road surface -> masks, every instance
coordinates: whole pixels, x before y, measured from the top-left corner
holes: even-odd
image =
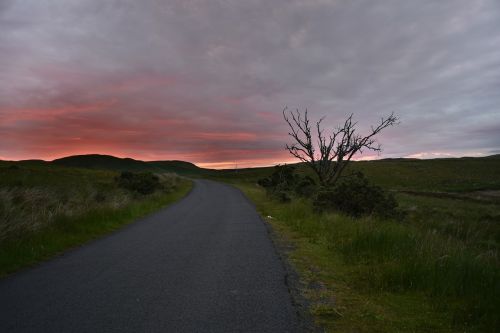
[[[0,332],[296,332],[297,318],[285,281],[285,270],[269,238],[266,228],[253,207],[239,190],[227,185],[200,179],[190,194],[181,201],[110,235],[73,250],[50,261],[0,280]]]

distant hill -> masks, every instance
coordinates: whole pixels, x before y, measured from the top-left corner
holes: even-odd
[[[91,154],[89,155],[78,155],[65,157],[52,161],[53,164],[68,167],[73,167],[91,169],[99,169],[119,171],[139,171],[162,172],[173,172],[184,175],[195,174],[199,174],[210,170],[200,168],[190,162],[180,161],[151,161],[147,162],[128,158],[120,158],[108,155]]]
[[[11,161],[0,160],[0,166],[10,166],[14,165],[18,166],[31,167],[50,166],[50,162],[48,162],[43,160],[39,160],[33,159],[31,160]]]
[[[108,155],[90,154],[88,155],[80,155],[70,156],[54,160],[52,163],[60,166],[93,169],[100,169],[120,171],[161,171],[143,161],[136,160],[129,158],[120,158]]]
[[[202,174],[213,171],[209,169],[204,169],[199,167],[192,163],[183,161],[173,160],[171,161],[153,161],[145,162],[149,165],[162,170],[169,172],[174,172],[178,174],[185,175]]]
[[[395,190],[446,191],[500,190],[500,154],[484,157],[448,158],[426,159],[427,160],[402,158],[365,161],[353,161],[347,172],[361,171],[366,174],[368,178],[376,184]],[[38,160],[12,161],[0,161],[0,168],[15,166],[30,168],[50,168],[56,166],[99,170],[128,171],[170,172],[195,178],[204,177],[229,181],[233,180],[237,181],[242,180],[255,182],[259,179],[269,176],[273,171],[273,167],[218,170],[200,168],[192,163],[181,161],[143,161],[106,155],[91,154],[64,157],[50,162]],[[298,163],[294,165],[298,173],[313,176],[312,171],[303,163]]]

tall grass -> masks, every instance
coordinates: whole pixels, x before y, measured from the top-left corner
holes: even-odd
[[[408,214],[404,220],[383,220],[371,218],[355,219],[335,213],[316,213],[308,200],[297,199],[288,204],[271,201],[258,187],[246,185],[241,187],[253,200],[263,214],[273,216],[273,221],[278,221],[294,232],[317,244],[333,257],[339,255],[342,259],[342,265],[348,268],[351,287],[367,293],[386,293],[401,294],[417,292],[431,299],[437,310],[449,313],[449,327],[495,332],[499,331],[500,326],[498,312],[500,308],[500,264],[497,246],[484,246],[479,237],[487,237],[482,233],[477,233],[473,241],[456,234],[419,224],[419,220],[433,220],[432,214],[440,212],[423,206],[419,201],[418,214]],[[477,227],[481,226],[477,221],[464,219],[463,226],[469,222]],[[480,211],[482,205],[476,205],[475,210]]]
[[[330,247],[342,253],[346,262],[354,265],[358,264],[358,274],[371,277],[364,280],[366,288],[393,291],[405,291],[412,290],[423,291],[437,300],[447,302],[448,297],[461,304],[454,309],[453,321],[493,328],[498,326],[496,311],[500,308],[500,274],[497,253],[492,251],[478,252],[469,249],[455,240],[430,232],[422,232],[412,227],[391,221],[346,221],[338,217],[330,217],[331,228],[337,228],[336,232],[330,233]],[[343,229],[343,236],[339,233],[338,229]]]
[[[16,234],[21,234],[25,232],[32,232],[50,224],[57,218],[77,216],[93,209],[109,207],[117,209],[124,206],[133,200],[132,195],[122,190],[115,189],[104,194],[92,188],[75,190],[69,189],[65,191],[57,191],[51,188],[33,187],[0,188],[0,240],[12,237]]]
[[[0,276],[54,255],[68,248],[85,242],[157,209],[184,196],[191,187],[191,183],[172,174],[164,174],[158,175],[161,186],[153,194],[145,195],[121,188],[116,180],[117,173],[54,167],[48,168],[38,166],[34,168],[0,169],[0,176],[9,176],[0,179]]]

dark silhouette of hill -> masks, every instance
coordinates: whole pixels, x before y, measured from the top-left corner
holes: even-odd
[[[214,170],[201,168],[192,163],[184,161],[174,160],[168,161],[151,161],[145,162],[149,165],[167,172],[173,172],[182,175],[195,175],[206,174],[211,172]]]
[[[132,158],[120,158],[108,155],[90,154],[88,155],[80,155],[70,156],[54,160],[51,163],[62,166],[69,167],[73,167],[91,169],[100,169],[120,171],[161,171],[143,161],[131,159]]]
[[[50,163],[61,166],[91,169],[100,169],[118,171],[139,171],[162,172],[172,172],[184,175],[195,174],[199,174],[209,170],[207,169],[202,169],[189,162],[181,161],[149,161],[149,162],[127,158],[120,158],[108,155],[90,154],[88,155],[80,155],[70,156],[54,160]]]
[[[426,160],[401,158],[366,161],[354,161],[349,168],[350,172],[361,171],[367,175],[374,183],[386,186],[392,189],[434,190],[443,189],[450,191],[495,190],[500,189],[500,154],[483,157],[439,158]],[[16,167],[37,169],[42,168],[67,167],[99,170],[122,171],[146,171],[158,173],[169,172],[196,178],[209,178],[238,181],[242,179],[255,182],[259,179],[269,176],[273,171],[273,166],[267,167],[218,170],[201,168],[189,162],[175,160],[171,161],[144,161],[127,158],[122,158],[106,155],[91,154],[64,157],[50,162],[39,160],[11,161],[0,161],[0,167]],[[298,163],[294,165],[298,173],[306,175],[312,175],[306,165]]]

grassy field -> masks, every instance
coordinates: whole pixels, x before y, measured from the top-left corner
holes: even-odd
[[[279,239],[291,248],[287,255],[299,274],[302,282],[302,292],[311,304],[310,310],[317,323],[329,332],[499,332],[500,328],[498,311],[500,307],[500,157],[423,160],[398,159],[352,163],[347,172],[362,171],[370,181],[394,193],[402,212],[400,217],[392,219],[365,217],[356,219],[337,213],[319,213],[313,209],[310,199],[292,197],[291,203],[281,203],[270,198],[264,189],[256,184],[258,179],[269,176],[274,168],[261,168],[230,170],[213,170],[201,169],[189,163],[174,161],[145,162],[93,155],[73,157],[52,163],[40,161],[0,162],[0,275],[46,258],[118,227],[179,198],[189,191],[190,183],[164,175],[165,190],[145,196],[118,187],[115,178],[122,170],[174,172],[195,177],[205,177],[234,184],[243,190],[274,229]],[[296,172],[305,175],[312,174],[304,165],[296,165]]]
[[[331,332],[500,332],[499,312],[500,306],[500,206],[497,195],[500,183],[500,158],[484,158],[480,159],[456,159],[421,161],[415,160],[393,160],[353,163],[351,170],[362,170],[372,182],[394,191],[404,216],[394,220],[383,220],[370,217],[356,219],[335,213],[319,213],[313,210],[310,200],[295,197],[291,203],[282,203],[272,200],[261,187],[255,184],[257,179],[270,174],[270,169],[229,171],[216,177],[239,186],[255,204],[260,212],[273,227],[284,241],[293,247],[288,256],[301,276],[304,294],[311,303],[311,311],[317,323]],[[300,167],[297,172],[308,172]]]
[[[427,160],[405,159],[393,159],[369,161],[356,161],[351,163],[347,171],[351,172],[362,171],[373,183],[391,190],[409,190],[421,192],[449,192],[458,194],[486,190],[500,190],[500,154],[488,157],[478,158],[456,158]],[[209,176],[231,181],[255,182],[260,178],[268,176],[272,173],[272,167],[256,168],[233,170],[221,170],[213,171]],[[298,173],[312,175],[311,171],[304,165],[296,165]]]
[[[60,166],[39,161],[28,161],[19,163],[7,162],[0,162],[0,276],[4,275],[47,258],[118,228],[183,197],[191,189],[191,182],[171,174],[161,174],[159,181],[162,187],[151,194],[145,195],[119,187],[116,178],[120,173],[114,171],[90,170]]]

